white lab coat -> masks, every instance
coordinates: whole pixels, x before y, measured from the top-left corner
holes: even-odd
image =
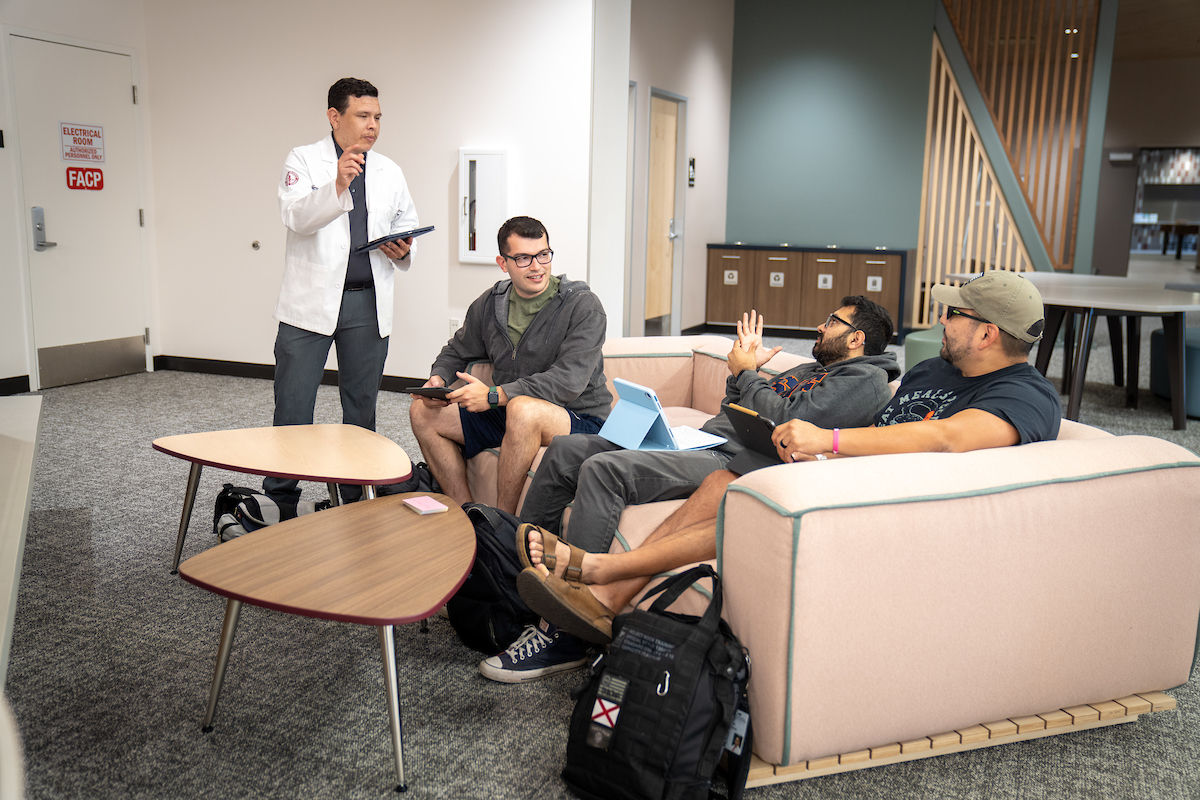
[[[349,191],[336,195],[336,153],[331,135],[313,144],[293,149],[286,159],[279,189],[280,212],[287,231],[285,269],[274,319],[307,330],[330,336],[336,328],[346,275],[350,243],[349,212],[354,205]],[[369,230],[367,240],[418,227],[418,218],[400,166],[373,150],[367,155],[365,180]],[[413,257],[395,262],[377,248],[370,255],[376,297],[379,332],[382,338],[391,334],[394,298],[393,270],[407,270]]]

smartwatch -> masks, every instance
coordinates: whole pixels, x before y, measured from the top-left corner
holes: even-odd
[[[487,397],[487,400],[491,409],[495,409],[499,407],[498,387],[492,386],[489,390]]]

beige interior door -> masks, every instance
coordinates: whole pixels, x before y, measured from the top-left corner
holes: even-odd
[[[649,179],[645,307],[646,335],[670,333],[670,317],[672,309],[672,298],[675,228],[677,147],[679,114],[679,102],[653,95],[650,99],[650,144],[648,161]]]
[[[145,319],[132,58],[128,55],[9,34],[9,46],[12,60],[29,273],[39,388],[44,388],[142,371],[146,368]],[[38,247],[33,209],[42,209],[45,239],[56,246]]]

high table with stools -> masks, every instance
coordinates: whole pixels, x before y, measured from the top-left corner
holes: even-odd
[[[1161,316],[1164,326],[1166,357],[1172,395],[1173,428],[1179,430],[1186,429],[1184,339],[1186,312],[1200,310],[1200,293],[1182,290],[1187,284],[1164,285],[1164,281],[1066,273],[1028,272],[1022,274],[1037,286],[1046,310],[1046,329],[1036,357],[1036,368],[1045,375],[1058,333],[1066,320],[1068,340],[1064,345],[1064,393],[1068,394],[1067,419],[1077,420],[1097,316],[1107,316],[1112,338],[1115,382],[1120,386],[1122,374],[1119,317],[1126,317],[1126,406],[1136,408],[1140,349],[1140,316]],[[956,273],[945,276],[951,280],[967,281],[977,274]],[[1076,338],[1074,328],[1075,313],[1083,318]]]
[[[254,531],[192,557],[178,568],[184,580],[228,599],[203,728],[210,732],[243,602],[307,617],[377,626],[382,655],[394,754],[399,781],[398,792],[406,789],[393,626],[428,619],[459,589],[473,565],[475,549],[474,529],[465,513],[447,496],[424,493],[408,493],[332,508]],[[448,507],[446,512],[419,516],[403,504],[404,499],[427,494]]]
[[[207,465],[250,474],[322,482],[328,484],[332,505],[339,505],[337,483],[363,485],[367,499],[376,497],[374,487],[404,481],[411,475],[411,462],[400,445],[377,433],[354,425],[338,424],[316,424],[242,429],[184,434],[159,438],[153,442],[154,449],[191,462],[188,480],[171,570],[173,575],[178,568],[203,466]]]

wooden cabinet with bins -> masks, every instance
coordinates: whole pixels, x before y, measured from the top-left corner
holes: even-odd
[[[900,306],[906,256],[904,251],[875,251],[790,247],[769,247],[749,245],[709,245],[706,309],[706,323],[714,325],[734,325],[745,311],[756,308],[771,328],[814,329],[839,307],[844,295],[863,295],[883,305],[892,315],[897,331],[901,328]]]

